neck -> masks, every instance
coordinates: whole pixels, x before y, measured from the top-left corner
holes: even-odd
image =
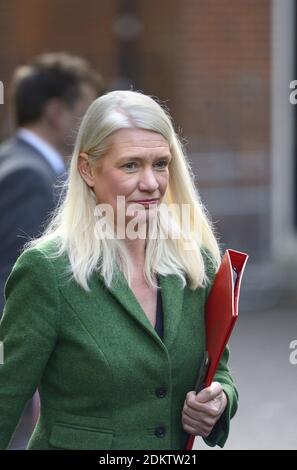
[[[23,126],[22,127],[31,131],[35,133],[36,135],[44,140],[54,148],[62,155],[65,156],[65,149],[61,144],[61,143],[53,131],[47,126],[41,122],[36,123]]]
[[[125,239],[123,241],[133,263],[133,267],[135,268],[135,272],[138,272],[143,270],[145,258],[145,244],[146,240],[144,239],[134,239],[136,240]]]

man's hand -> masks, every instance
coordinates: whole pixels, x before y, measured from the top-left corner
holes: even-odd
[[[216,382],[213,382],[209,387],[205,388],[196,395],[195,391],[188,391],[182,413],[182,419],[183,429],[188,433],[192,435],[199,435],[206,438],[211,432],[215,424],[219,420],[227,405],[227,398],[220,383]]]

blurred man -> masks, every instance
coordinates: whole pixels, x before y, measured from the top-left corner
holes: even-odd
[[[73,142],[80,120],[91,102],[97,97],[104,93],[102,78],[81,58],[63,53],[42,54],[28,65],[19,67],[13,76],[12,95],[17,129],[14,136],[0,147],[0,319],[3,310],[5,282],[25,242],[31,237],[35,237],[41,232],[47,217],[58,202],[59,194],[57,183],[66,177],[67,169],[67,156],[71,154]],[[25,408],[18,427],[10,444],[11,449],[24,449],[36,423],[39,413],[39,397],[37,391]]]
[[[12,94],[17,130],[14,137],[0,146],[0,318],[2,313],[4,302],[4,288],[6,280],[24,244],[28,239],[39,234],[47,217],[58,201],[59,193],[54,185],[66,177],[66,159],[71,153],[75,136],[80,120],[90,103],[104,92],[102,78],[81,58],[63,53],[51,53],[41,55],[28,65],[17,68],[13,78]]]

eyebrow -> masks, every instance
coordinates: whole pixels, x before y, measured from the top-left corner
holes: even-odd
[[[120,158],[117,162],[118,163],[120,163],[124,161],[131,160],[135,160],[139,161],[146,160],[146,158],[135,156],[130,155],[132,156],[127,155]],[[172,157],[171,154],[165,154],[165,155],[157,157],[154,158],[154,161],[163,159],[170,160],[171,160]]]

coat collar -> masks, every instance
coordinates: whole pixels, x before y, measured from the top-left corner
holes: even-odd
[[[161,288],[161,294],[163,310],[164,332],[164,338],[162,340],[150,322],[133,292],[129,287],[128,283],[124,275],[121,271],[117,271],[115,279],[111,287],[106,287],[102,275],[95,272],[89,281],[90,291],[88,294],[79,287],[74,289],[72,282],[61,283],[60,288],[68,302],[77,313],[83,322],[88,324],[89,330],[95,332],[99,329],[96,323],[96,318],[91,312],[100,310],[100,292],[102,288],[107,289],[120,305],[123,307],[127,314],[132,316],[141,326],[161,347],[169,349],[172,345],[179,328],[179,325],[182,318],[182,311],[184,291],[181,280],[177,275],[159,276],[159,284]],[[87,296],[88,308],[86,308],[86,294]]]
[[[163,310],[164,334],[163,342],[149,320],[146,315],[133,292],[129,287],[127,280],[121,271],[118,271],[116,280],[108,290],[125,309],[127,313],[134,317],[148,333],[156,340],[164,344],[169,349],[173,342],[178,330],[182,315],[182,308],[184,291],[181,280],[177,275],[159,276],[159,281],[161,289],[161,294]],[[103,283],[103,278],[99,275]]]

